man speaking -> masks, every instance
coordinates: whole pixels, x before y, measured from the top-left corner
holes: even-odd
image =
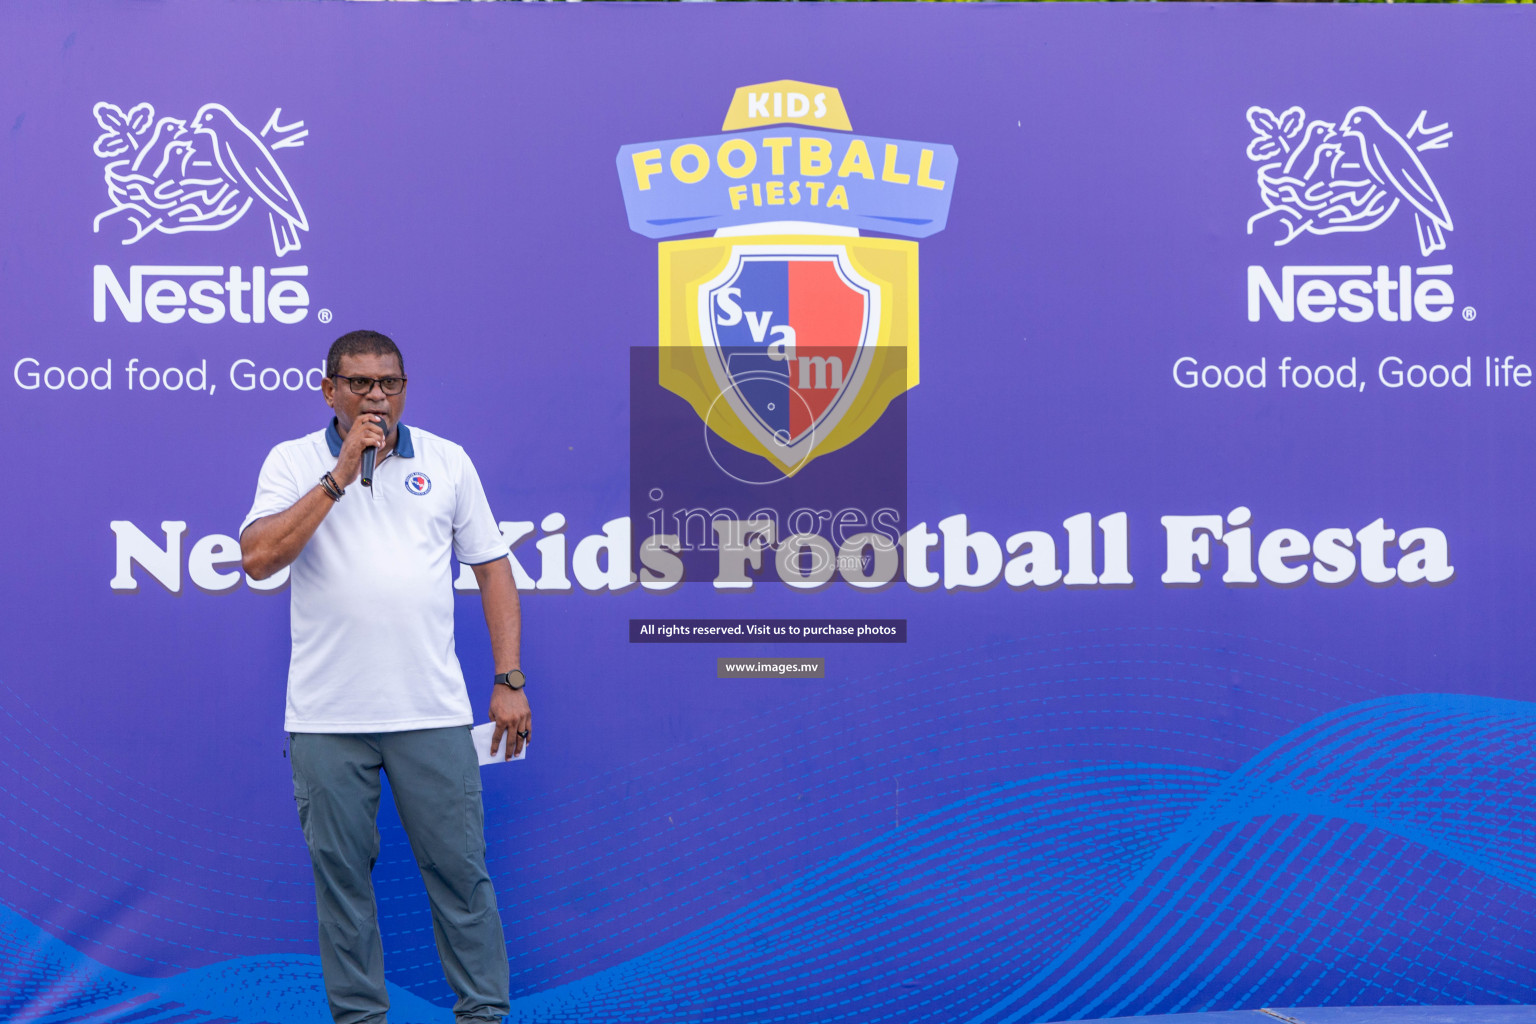
[[[384,1022],[388,1005],[371,871],[379,851],[376,815],[384,770],[430,898],[436,943],[447,979],[457,995],[456,1021],[500,1021],[509,1009],[508,964],[493,888],[486,869],[480,775],[469,727],[474,719],[454,643],[450,554],[474,569],[496,664],[488,715],[497,724],[491,750],[520,753],[531,732],[531,716],[519,667],[520,613],[508,552],[471,461],[460,446],[400,421],[407,384],[399,348],[384,334],[360,330],[340,337],[330,348],[322,391],[335,416],[327,428],[276,446],[262,466],[254,504],[240,531],[244,570],[261,580],[291,565],[291,654],[285,723],[290,738],[295,796],[316,882],[320,953],[330,1010],[337,1024]]]

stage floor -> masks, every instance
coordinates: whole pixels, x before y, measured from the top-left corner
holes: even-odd
[[[1268,1008],[1253,1010],[1140,1017],[1106,1018],[1101,1024],[1141,1024],[1296,1024],[1536,1024],[1536,1005],[1488,1005],[1484,1006],[1400,1006]],[[1093,1021],[1082,1021],[1075,1024],[1100,1024]]]

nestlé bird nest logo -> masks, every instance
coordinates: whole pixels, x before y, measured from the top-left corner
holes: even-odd
[[[1454,229],[1450,213],[1420,154],[1448,148],[1452,134],[1447,123],[1426,127],[1427,111],[1422,111],[1406,133],[1400,133],[1370,106],[1353,106],[1336,122],[1308,117],[1299,105],[1277,114],[1265,107],[1251,106],[1246,115],[1254,136],[1247,148],[1248,159],[1261,163],[1257,176],[1260,196],[1265,209],[1248,220],[1248,234],[1263,230],[1275,236],[1273,245],[1285,245],[1301,235],[1372,231],[1388,221],[1405,203],[1414,217],[1420,251],[1425,258],[1446,247],[1446,233]]]
[[[101,131],[93,146],[95,155],[105,160],[104,177],[110,207],[96,216],[92,230],[100,232],[107,226],[121,226],[125,246],[152,234],[224,230],[239,222],[254,205],[266,211],[274,250],[278,258],[301,248],[300,232],[310,229],[305,213],[273,151],[304,146],[304,121],[280,124],[281,108],[275,109],[259,133],[250,129],[224,105],[207,102],[189,119],[157,115],[151,103],[140,103],[125,111],[116,104],[100,102],[92,109]]]

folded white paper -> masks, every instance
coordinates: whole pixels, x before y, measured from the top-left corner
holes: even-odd
[[[480,766],[506,761],[506,751],[516,737],[511,731],[504,733],[496,755],[491,753],[491,746],[496,725],[492,722],[472,727],[471,733]],[[522,751],[510,759],[515,761],[525,759],[529,745],[525,742]]]

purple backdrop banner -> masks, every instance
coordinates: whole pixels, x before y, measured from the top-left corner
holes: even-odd
[[[1536,1002],[1536,736],[1532,456],[1536,225],[1536,14],[1529,8],[1188,5],[388,5],[102,1],[0,5],[0,342],[6,374],[5,637],[0,666],[0,1016],[20,1021],[324,1021],[309,867],[294,809],[282,727],[288,593],[243,578],[235,536],[269,447],[323,426],[322,356],[342,331],[377,328],[400,342],[411,379],[404,419],[464,444],[517,559],[536,738],[526,762],[485,769],[489,862],[506,919],[516,1021],[1038,1021],[1256,1006]],[[396,1022],[451,1020],[419,877],[387,800],[376,880]],[[458,651],[481,715],[492,665],[471,574],[460,578]],[[823,659],[819,678],[757,662]]]

